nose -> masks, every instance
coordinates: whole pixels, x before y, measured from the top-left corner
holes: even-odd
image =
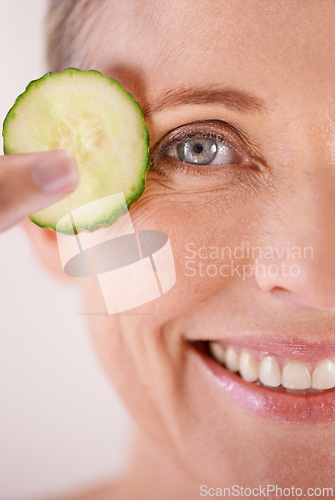
[[[319,175],[316,171],[313,177],[305,176],[294,195],[286,197],[282,202],[282,208],[278,209],[276,226],[271,232],[271,243],[262,245],[259,258],[255,260],[255,271],[256,281],[260,289],[267,293],[278,294],[278,290],[286,292],[285,296],[291,299],[312,307],[323,309],[335,307],[335,183],[330,182],[329,176],[323,170]]]

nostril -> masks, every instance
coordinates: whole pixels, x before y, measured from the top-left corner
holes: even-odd
[[[305,306],[311,307],[311,303],[300,295],[290,290],[283,287],[277,286],[272,287],[266,294],[272,297],[272,298],[277,300],[283,302],[284,305],[292,305]]]
[[[283,287],[278,286],[274,286],[269,292],[270,293],[273,295],[280,297],[284,297],[288,295],[293,293],[289,291]]]
[[[268,297],[280,301],[284,305],[305,307],[317,309],[329,309],[334,310],[335,306],[335,298],[332,294],[322,293],[314,290],[310,287],[305,286],[297,289],[295,291],[279,286],[275,286],[265,292]]]

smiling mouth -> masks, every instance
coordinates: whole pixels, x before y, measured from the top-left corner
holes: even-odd
[[[304,396],[304,395],[324,393],[329,391],[335,388],[335,358],[327,358],[310,361],[304,361],[286,358],[266,351],[261,351],[240,346],[235,346],[219,341],[192,341],[194,347],[206,356],[208,356],[222,367],[240,377],[245,381],[257,386],[262,386],[273,391]]]

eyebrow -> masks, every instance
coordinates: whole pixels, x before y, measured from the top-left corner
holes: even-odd
[[[178,88],[164,92],[164,93],[155,97],[151,103],[143,107],[143,112],[145,117],[153,113],[161,110],[165,108],[181,105],[218,104],[222,105],[231,110],[244,114],[248,112],[266,112],[266,105],[264,100],[256,96],[240,90],[228,88],[226,89],[211,89],[199,87],[193,87],[191,88]]]

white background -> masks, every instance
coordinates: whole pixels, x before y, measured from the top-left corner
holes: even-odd
[[[115,478],[125,469],[130,452],[132,423],[109,382],[102,372],[92,349],[84,321],[80,314],[82,307],[76,291],[43,271],[23,231],[18,227],[0,235],[0,500],[37,499],[72,491]],[[0,114],[1,123],[15,99],[31,80],[39,77],[46,72],[43,45],[43,22],[46,0],[0,0],[0,43],[1,49]]]

